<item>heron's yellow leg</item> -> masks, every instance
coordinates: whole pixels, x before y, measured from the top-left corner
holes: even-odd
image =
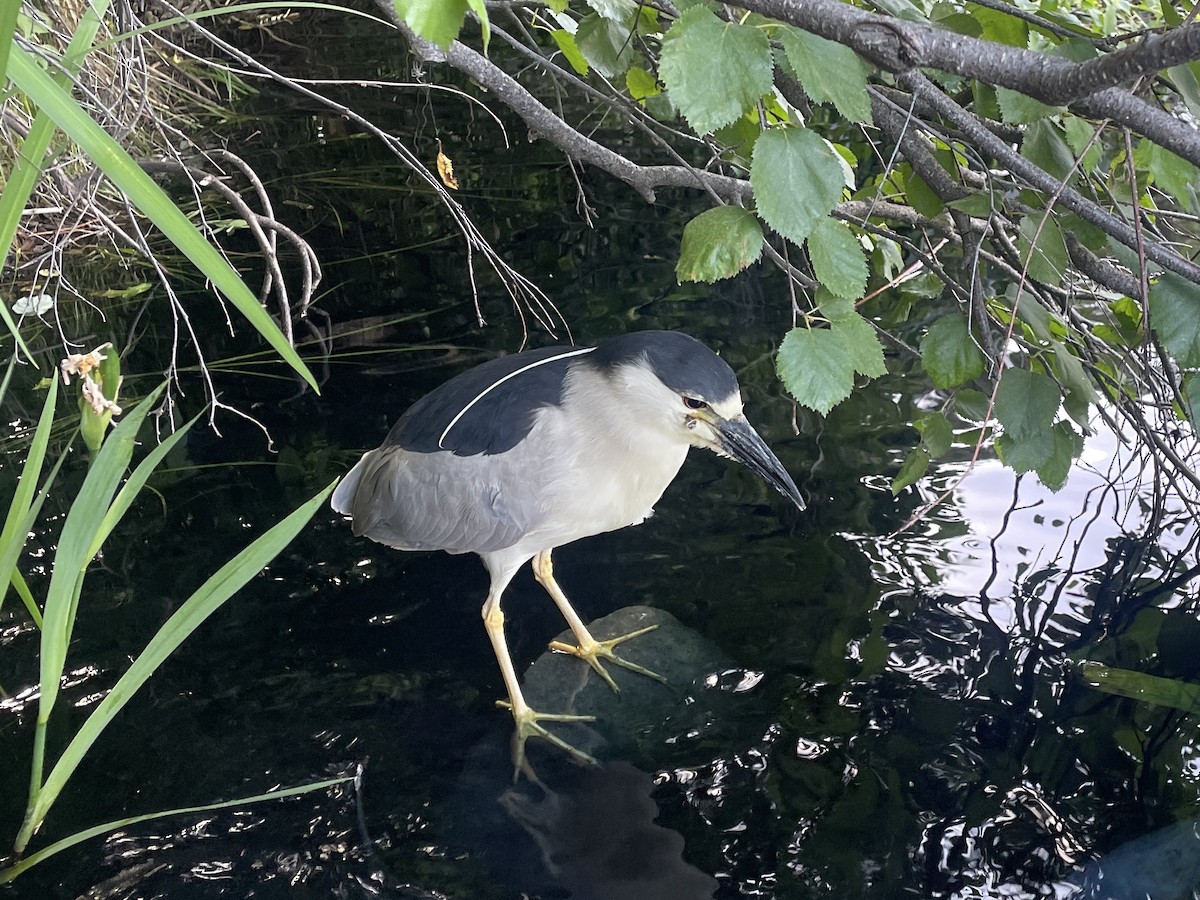
[[[497,701],[497,705],[511,710],[515,724],[511,747],[515,769],[514,778],[526,767],[525,744],[529,738],[539,737],[562,749],[580,762],[591,765],[597,765],[596,759],[571,745],[542,726],[539,722],[595,722],[595,716],[540,713],[530,708],[524,699],[507,646],[503,631],[504,615],[500,605],[500,596],[497,592],[490,595],[483,608],[484,625],[496,656],[509,697],[509,701]]]
[[[578,643],[575,647],[558,641],[552,641],[549,646],[553,650],[577,656],[587,662],[609,686],[614,691],[619,691],[618,686],[601,664],[603,660],[665,683],[666,679],[657,673],[617,656],[613,649],[621,643],[656,629],[657,624],[603,641],[597,641],[588,630],[553,577],[552,551],[546,550],[535,556],[532,564],[536,578],[554,601],[566,620]]]

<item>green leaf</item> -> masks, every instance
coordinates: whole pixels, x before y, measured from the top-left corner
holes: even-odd
[[[33,522],[30,512],[34,505],[34,498],[50,437],[58,391],[59,379],[53,376],[49,381],[49,389],[31,442],[28,449],[17,486],[8,508],[0,535],[0,605],[2,605],[11,578]]]
[[[1028,27],[1025,21],[1008,13],[968,2],[967,8],[970,13],[981,25],[984,39],[992,42],[1023,49],[1028,46]]]
[[[1047,376],[1016,367],[1009,367],[1003,372],[996,394],[994,413],[1008,435],[1015,439],[1038,434],[1048,435],[1055,416],[1061,403],[1061,396],[1058,386]]]
[[[1182,387],[1187,407],[1186,414],[1194,426],[1200,425],[1200,373],[1191,373],[1185,377]]]
[[[1028,124],[1061,113],[1066,108],[1048,105],[1021,93],[998,85],[995,90],[1002,117],[1005,122],[1016,124]]]
[[[124,417],[107,438],[92,463],[65,520],[58,543],[45,606],[41,661],[38,723],[45,725],[57,699],[73,625],[74,608],[83,572],[92,558],[89,554],[94,538],[110,506],[113,495],[131,457],[142,422],[163,389],[161,385]]]
[[[202,805],[163,810],[120,819],[82,830],[23,857],[13,865],[0,870],[0,884],[10,883],[19,875],[53,855],[85,841],[142,823],[177,815],[220,810],[267,801],[272,801],[313,792],[354,780],[355,775],[344,775],[287,788],[279,788],[251,796]]]
[[[1023,216],[1019,228],[1018,252],[1022,260],[1027,260],[1027,272],[1029,277],[1048,285],[1059,286],[1069,266],[1069,258],[1063,238],[1053,214],[1044,218],[1042,214],[1035,213]],[[1036,234],[1036,245],[1033,240]]]
[[[468,0],[392,0],[398,16],[419,36],[445,49],[457,38],[463,24],[468,7]]]
[[[755,215],[748,210],[734,206],[722,206],[708,210],[689,221],[684,229],[676,274],[678,281],[694,281],[711,282],[733,276],[758,260],[762,253],[764,242],[763,232]]]
[[[1163,346],[1181,368],[1200,368],[1200,287],[1171,272],[1166,272],[1149,288],[1150,321]]]
[[[1191,196],[1200,178],[1200,174],[1195,166],[1172,152],[1161,147],[1147,138],[1142,138],[1134,152],[1134,160],[1137,167],[1149,171],[1155,186],[1171,195],[1174,199],[1191,206]]]
[[[962,389],[955,393],[953,410],[956,415],[965,421],[973,423],[982,424],[990,419],[991,403],[988,395],[974,389]]]
[[[842,340],[830,330],[798,327],[790,330],[781,344],[776,361],[777,372],[788,391],[800,404],[824,415],[849,395],[853,387],[854,363]]]
[[[891,485],[892,495],[898,495],[902,490],[918,481],[926,472],[931,461],[930,453],[922,446],[918,446],[910,452]]]
[[[1109,667],[1095,662],[1084,662],[1081,667],[1082,678],[1088,686],[1103,692],[1165,707],[1178,709],[1188,713],[1200,713],[1200,685],[1151,675],[1131,670]]]
[[[813,230],[830,212],[840,199],[843,185],[841,166],[833,151],[816,133],[806,128],[789,127],[771,129],[761,135],[755,145],[751,167],[751,181],[759,214],[771,228],[797,244],[802,244]]]
[[[953,388],[981,375],[986,369],[986,358],[970,334],[966,318],[958,314],[951,314],[934,322],[920,343],[923,364],[935,386],[945,389]]]
[[[613,78],[625,72],[637,58],[633,45],[629,26],[592,13],[580,21],[574,38],[579,50],[589,64],[607,78]]]
[[[626,86],[631,98],[640,102],[648,98],[656,96],[661,93],[661,89],[654,75],[641,67],[633,66],[626,72]]]
[[[177,647],[220,606],[254,577],[291,542],[323,504],[335,485],[336,481],[268,530],[207,579],[165,622],[130,667],[96,706],[65,749],[47,778],[29,817],[36,823],[41,821],[73,772],[104,729]]]
[[[683,12],[664,36],[659,65],[659,75],[676,105],[697,133],[704,134],[731,124],[773,88],[773,66],[769,39],[764,30],[747,25],[724,22],[702,5]]]
[[[489,47],[491,31],[489,15],[486,7],[485,0],[467,0],[470,9],[474,12],[480,23],[483,53],[486,55]]]
[[[1054,451],[1055,445],[1053,433],[1048,430],[1019,435],[1003,434],[996,439],[995,448],[1002,462],[1014,470],[1015,474],[1024,474],[1038,469],[1049,461]]]
[[[1073,154],[1077,157],[1083,156],[1080,168],[1085,172],[1095,169],[1100,164],[1101,152],[1104,144],[1102,140],[1091,140],[1096,133],[1097,127],[1085,119],[1072,115],[1066,115],[1061,118],[1066,141]]]
[[[928,450],[931,456],[941,456],[949,452],[953,443],[953,432],[949,422],[945,415],[939,411],[932,411],[922,415],[915,420],[914,425],[922,437],[923,443]]]
[[[574,36],[564,29],[554,29],[550,33],[560,51],[576,73],[580,75],[587,75],[589,70],[588,62],[580,50]]]
[[[887,373],[882,346],[874,327],[867,319],[857,313],[851,316],[832,320],[830,330],[836,339],[841,341],[850,359],[855,372],[869,378],[879,377]]]
[[[1054,492],[1059,491],[1066,483],[1072,464],[1083,450],[1083,438],[1071,426],[1068,422],[1063,421],[1055,424],[1052,430],[1053,448],[1050,457],[1036,469],[1037,475],[1042,484]]]
[[[10,3],[0,4],[0,84],[6,77],[9,51],[21,8],[21,3]]]
[[[945,204],[922,177],[909,168],[904,179],[905,194],[909,203],[918,213],[929,218],[934,218],[942,213],[945,208]],[[913,138],[919,140],[919,135]]]
[[[807,238],[807,247],[816,278],[824,287],[836,296],[851,298],[860,298],[865,290],[868,274],[867,263],[863,246],[847,225],[826,215],[818,221]]]
[[[38,65],[23,48],[14,45],[10,59],[10,77],[104,173],[123,194],[138,207],[207,278],[225,295],[260,334],[315,391],[320,392],[315,378],[255,296],[225,259],[162,190],[113,139],[82,110]]]
[[[788,62],[810,98],[816,103],[832,103],[843,116],[852,121],[870,123],[872,119],[870,100],[867,90],[867,78],[872,68],[850,48],[795,27],[785,26],[779,33]]]
[[[1171,82],[1179,93],[1193,118],[1200,117],[1200,66],[1193,62],[1188,64],[1172,67],[1166,70]]]
[[[1058,179],[1064,179],[1074,166],[1075,158],[1058,128],[1051,120],[1041,119],[1034,122],[1027,128],[1021,149],[1022,156]],[[1078,169],[1071,180],[1076,180]]]
[[[631,21],[639,6],[637,0],[586,0],[587,4],[598,14],[603,17],[623,24]]]

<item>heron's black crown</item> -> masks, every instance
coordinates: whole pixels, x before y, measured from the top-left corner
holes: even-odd
[[[594,352],[583,358],[582,364],[593,366],[603,372],[611,372],[621,366],[636,363],[639,358],[644,358],[653,374],[669,388],[677,392],[711,401],[724,400],[739,391],[736,376],[729,366],[702,342],[684,333],[672,331],[642,331],[610,338],[600,343]]]

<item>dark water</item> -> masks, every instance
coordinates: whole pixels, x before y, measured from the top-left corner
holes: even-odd
[[[432,161],[436,135],[454,156],[464,202],[510,263],[548,291],[581,342],[636,328],[683,328],[720,350],[742,379],[748,414],[794,475],[810,506],[799,514],[746,471],[697,451],[645,525],[567,546],[555,556],[558,578],[586,620],[651,616],[663,626],[628,655],[670,676],[668,687],[624,677],[619,701],[593,679],[581,697],[602,716],[593,740],[606,765],[586,772],[545,753],[535,759],[546,785],[511,784],[502,684],[478,616],[487,577],[475,558],[397,553],[356,538],[326,511],[259,577],[198,630],[101,738],[44,825],[38,842],[128,815],[213,802],[357,771],[362,781],[302,797],[143,824],[83,843],[23,875],[6,895],[24,898],[246,897],[593,898],[1191,897],[1197,880],[1200,754],[1193,715],[1092,691],[1077,674],[1083,658],[1188,681],[1199,675],[1193,526],[1106,431],[1089,441],[1085,468],[1056,496],[984,459],[961,484],[971,447],[897,499],[887,485],[918,436],[908,422],[938,401],[902,360],[823,420],[792,408],[772,375],[771,349],[791,322],[785,286],[766,270],[718,286],[676,286],[671,259],[696,198],[667,195],[653,208],[599,175],[583,180],[598,225],[588,229],[575,211],[575,183],[554,153],[538,143],[499,151],[495,127],[452,102],[410,93],[378,98],[372,110]],[[264,95],[243,149],[283,195],[314,205],[295,219],[330,262],[322,306],[341,333],[320,397],[256,375],[218,375],[224,399],[257,415],[274,440],[230,415],[219,419],[223,437],[199,427],[93,567],[84,593],[52,757],[172,609],[245,542],[348,468],[414,398],[470,363],[520,345],[522,328],[494,277],[480,278],[487,328],[478,328],[461,248],[450,223],[372,141],[339,131],[338,123]],[[23,805],[36,696],[36,634],[10,597],[0,622],[0,835],[15,834]],[[563,623],[527,571],[506,594],[510,645],[521,669],[536,660]],[[541,697],[578,686],[582,666],[557,657],[534,666]],[[35,594],[45,589],[53,524],[33,542],[26,568]],[[156,349],[148,340],[130,353],[126,369],[155,372]],[[914,511],[947,489],[950,497],[911,529],[896,534]],[[362,66],[406,67],[377,43]],[[321,37],[336,61],[352,57],[331,33]],[[312,57],[315,72],[339,65]]]

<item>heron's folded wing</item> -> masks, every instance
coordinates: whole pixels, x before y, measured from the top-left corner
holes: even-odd
[[[540,516],[536,506],[501,490],[499,485],[507,482],[508,461],[500,456],[457,457],[451,453],[413,453],[394,446],[386,446],[366,454],[336,488],[331,504],[336,511],[352,516],[354,533],[402,550],[445,550],[451,552],[488,552],[506,548],[535,527]]]

